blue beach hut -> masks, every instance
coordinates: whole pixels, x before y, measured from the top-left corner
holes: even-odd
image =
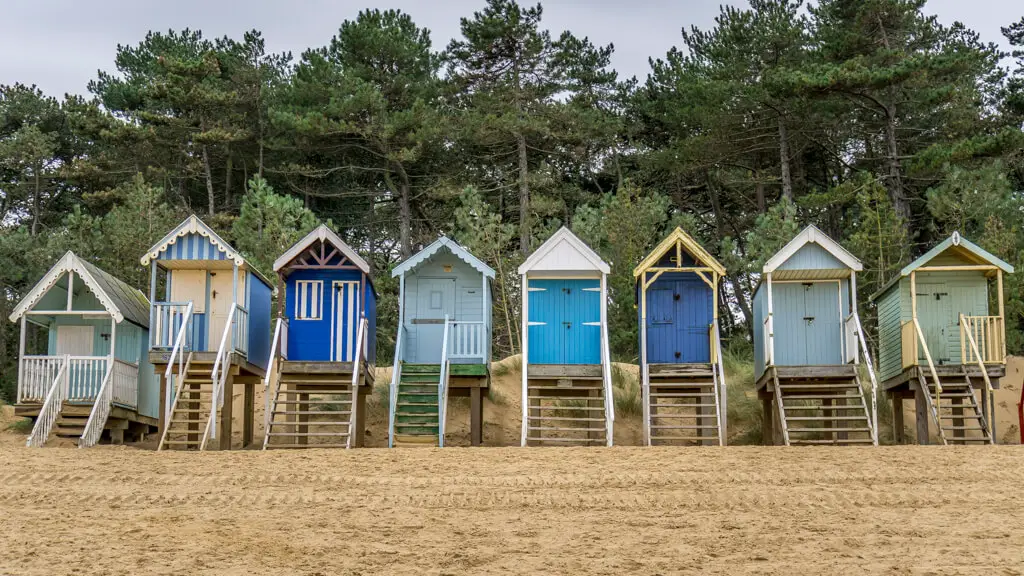
[[[285,294],[278,302],[278,319],[275,326],[270,368],[265,379],[266,393],[264,448],[327,447],[357,447],[363,445],[365,398],[372,389],[376,347],[376,312],[377,298],[370,275],[370,265],[327,225],[320,225],[279,257],[273,265]]]
[[[607,276],[611,267],[567,228],[563,227],[531,254],[518,270],[522,278],[523,421],[521,445],[612,445],[614,404],[612,396],[607,326]],[[585,405],[568,415],[564,407],[564,401],[573,401]]]

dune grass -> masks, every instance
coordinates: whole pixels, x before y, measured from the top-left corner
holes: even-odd
[[[760,444],[762,440],[762,416],[761,405],[755,393],[753,350],[748,342],[742,341],[729,343],[722,353],[722,362],[725,372],[728,403],[727,410],[727,436],[729,444]]]
[[[611,370],[612,382],[616,416],[631,417],[639,417],[642,413],[641,387],[638,376],[617,364],[613,364]]]

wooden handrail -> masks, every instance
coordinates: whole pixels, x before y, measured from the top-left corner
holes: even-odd
[[[874,445],[878,446],[877,399],[877,394],[878,384],[868,346],[867,345],[862,326],[857,312],[853,312],[847,319],[848,324],[851,320],[854,324],[854,329],[861,351],[863,355],[872,386],[871,394],[872,410],[872,439]],[[855,365],[858,364],[855,357]]]
[[[940,435],[945,445],[945,438],[941,423],[939,412],[942,389],[935,366],[922,330],[919,323],[916,318],[911,318],[922,350],[924,351],[926,360],[936,389],[934,402],[931,411]],[[926,395],[928,391],[924,391]]]
[[[974,355],[977,364],[981,371],[985,385],[985,396],[987,408],[989,413],[985,414],[986,422],[990,439],[994,442],[993,426],[995,413],[993,388],[984,362],[979,352],[978,347],[970,330],[966,330],[967,326],[967,320],[964,314],[960,314],[961,335],[966,334],[966,339]]]

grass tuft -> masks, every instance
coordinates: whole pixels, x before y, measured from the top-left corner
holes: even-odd
[[[617,364],[612,364],[611,371],[613,392],[616,416],[626,416],[633,417],[642,415],[641,386],[637,375]]]
[[[753,350],[747,341],[733,341],[723,350],[722,361],[725,372],[728,402],[727,413],[727,435],[730,444],[757,445],[762,443],[762,415],[761,404],[755,392],[753,357]],[[730,431],[736,432],[735,436],[728,433]]]
[[[493,363],[491,369],[492,375],[496,377],[502,377],[512,373],[521,371],[522,365],[522,356],[518,354],[516,355],[510,356],[498,362]]]
[[[32,420],[25,418],[14,421],[7,426],[7,430],[21,434],[27,434],[31,433],[33,426]]]

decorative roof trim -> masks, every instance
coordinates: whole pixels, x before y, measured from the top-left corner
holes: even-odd
[[[677,240],[693,257],[713,270],[720,276],[724,276],[726,272],[724,267],[694,239],[678,226],[652,250],[645,259],[641,261],[633,271],[634,277],[639,277],[643,272],[652,267],[671,249],[675,246]]]
[[[245,264],[244,258],[212,229],[195,215],[191,215],[155,245],[139,260],[143,266],[148,266],[152,259],[157,259],[161,253],[177,242],[181,238],[190,233],[195,233],[209,239],[214,246],[230,260],[240,267]]]
[[[35,305],[59,280],[65,273],[73,272],[79,276],[96,297],[107,312],[119,323],[123,322],[125,318],[121,310],[116,306],[111,298],[100,286],[96,280],[72,251],[68,251],[36,284],[16,306],[8,319],[12,322],[16,322]],[[82,311],[84,315],[89,311]]]
[[[936,257],[950,248],[957,247],[966,251],[978,258],[998,268],[1007,273],[1014,273],[1014,267],[963,237],[955,230],[952,235],[937,245],[901,270],[900,276],[907,276],[912,272],[923,266]]]
[[[313,244],[318,241],[330,243],[363,272],[369,275],[371,267],[361,256],[339,237],[336,233],[324,224],[320,225],[293,245],[273,263],[273,271],[277,272],[284,268]]]
[[[448,248],[450,252],[487,277],[493,279],[495,278],[495,271],[481,260],[474,256],[469,251],[453,240],[445,236],[441,236],[432,243],[394,268],[392,272],[392,277],[401,276],[417,267],[443,248]]]
[[[588,246],[567,228],[563,226],[529,256],[526,260],[518,269],[520,276],[530,271],[547,255],[562,242],[568,243],[593,265],[594,269],[606,274],[610,274],[610,266],[592,249]]]
[[[817,244],[853,271],[863,271],[863,265],[856,257],[837,242],[813,225],[809,225],[766,262],[763,268],[763,273],[770,273],[776,270],[806,244]]]

